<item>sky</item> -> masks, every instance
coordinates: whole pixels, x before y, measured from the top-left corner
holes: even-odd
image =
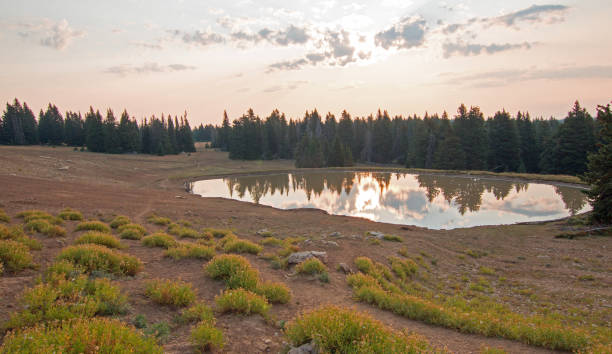
[[[307,109],[338,114],[345,109],[354,116],[364,116],[383,108],[393,115],[410,115],[448,111],[452,117],[461,103],[480,107],[487,116],[498,110],[529,111],[534,116],[564,118],[576,99],[591,112],[612,100],[612,39],[609,22],[612,4],[609,0],[523,0],[505,1],[483,0],[379,0],[357,1],[323,0],[232,0],[106,0],[0,0],[0,100],[7,102],[17,98],[37,111],[52,102],[62,110],[87,111],[92,106],[103,111],[110,107],[116,112],[125,109],[137,119],[154,115],[187,113],[191,124],[220,123],[225,109],[232,120],[251,108],[263,118],[276,108],[291,118],[301,118]]]

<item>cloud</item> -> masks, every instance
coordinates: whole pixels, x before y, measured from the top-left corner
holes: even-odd
[[[302,59],[297,59],[293,60],[283,61],[271,64],[268,68],[268,72],[270,72],[276,70],[295,70],[300,69],[310,63],[307,59],[301,58]]]
[[[178,30],[170,30],[169,33],[173,36],[178,38],[187,44],[201,46],[207,46],[220,43],[224,43],[226,41],[225,37],[219,34],[212,32],[208,31],[203,31],[197,30],[191,33]]]
[[[133,41],[129,43],[132,45],[138,47],[149,49],[161,50],[165,48],[164,47],[161,40],[157,40],[159,41],[156,43],[151,43],[140,41]]]
[[[527,42],[515,44],[508,43],[502,44],[495,44],[497,43],[487,44],[465,43],[461,42],[455,43],[447,42],[442,45],[444,58],[448,58],[455,55],[466,56],[476,56],[484,53],[491,54],[511,50],[524,48],[525,49],[530,49],[532,45]]]
[[[591,65],[589,66],[569,66],[556,68],[519,70],[503,70],[480,73],[465,75],[446,74],[447,79],[442,82],[445,84],[458,84],[475,87],[498,87],[522,81],[541,80],[598,79],[612,79],[612,65]]]
[[[36,40],[40,45],[52,48],[58,50],[63,50],[69,46],[74,39],[80,38],[85,36],[86,32],[82,30],[78,30],[71,28],[68,22],[64,19],[58,22],[54,22],[45,18],[39,23],[20,23],[16,26],[21,30],[17,33],[24,38],[30,38]]]
[[[566,11],[569,7],[562,5],[533,5],[530,7],[501,16],[495,18],[491,20],[492,23],[501,24],[511,27],[511,26],[515,26],[516,23],[522,21],[537,23],[545,21],[544,15],[559,14]],[[554,18],[550,21],[555,22],[560,19]]]
[[[374,39],[376,45],[388,50],[393,47],[400,49],[408,49],[413,47],[417,47],[423,44],[425,40],[426,26],[426,21],[419,17],[408,17],[401,20],[400,22],[389,28],[376,34]]]
[[[104,70],[105,73],[118,75],[121,76],[125,76],[131,74],[145,74],[154,73],[173,72],[177,72],[191,70],[195,70],[197,67],[181,64],[161,65],[157,63],[151,62],[153,63],[146,63],[140,66],[122,65],[110,67]]]
[[[284,84],[271,86],[262,90],[262,92],[266,93],[270,93],[283,91],[285,92],[297,89],[299,87],[309,83],[309,81],[305,81],[301,80],[299,81],[290,81]]]

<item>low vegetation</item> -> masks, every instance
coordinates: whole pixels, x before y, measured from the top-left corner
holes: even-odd
[[[143,337],[134,329],[116,320],[97,318],[92,319],[77,319],[55,323],[49,326],[40,324],[32,328],[7,334],[0,349],[0,353],[92,353],[96,352],[107,353],[140,353],[144,354],[155,353],[163,353],[162,348],[157,345],[154,340]]]
[[[81,221],[84,219],[82,213],[76,210],[69,208],[64,208],[58,215],[58,217],[64,220],[71,221]]]
[[[177,307],[182,307],[190,305],[195,299],[195,293],[191,284],[178,280],[179,281],[155,279],[157,280],[148,281],[145,286],[146,286],[145,295],[150,298],[156,303],[164,305],[169,305]]]
[[[0,222],[6,223],[10,223],[11,219],[6,213],[3,209],[0,209]]]
[[[63,224],[63,219],[55,217],[48,213],[43,211],[37,210],[27,210],[29,211],[24,211],[17,214],[18,217],[23,218],[25,223],[35,220],[45,220],[49,223],[55,225],[59,225]]]
[[[488,307],[455,298],[447,298],[443,296],[422,296],[420,292],[411,291],[411,285],[393,274],[385,265],[373,262],[366,257],[360,257],[355,260],[356,267],[362,272],[348,276],[347,280],[358,300],[375,305],[380,308],[414,320],[418,320],[430,324],[454,329],[467,333],[476,333],[488,336],[510,339],[555,350],[584,351],[594,343],[594,339],[587,331],[569,326],[551,316],[524,315],[514,312],[500,304]],[[483,292],[487,290],[488,283],[484,284],[480,282],[471,284],[481,287]]]
[[[197,239],[205,237],[203,234],[192,228],[182,225],[172,223],[168,228],[168,233],[175,236],[182,238],[188,238]]]
[[[164,233],[156,233],[142,238],[142,244],[148,247],[158,247],[167,249],[173,247],[177,246],[177,241],[171,236]]]
[[[115,217],[109,224],[111,228],[116,229],[124,225],[130,224],[131,222],[130,218],[126,216],[121,215],[116,217]]]
[[[66,235],[66,231],[63,227],[51,223],[45,219],[32,219],[25,224],[24,229],[31,232],[37,232],[45,235],[49,237],[62,237]]]
[[[168,218],[155,215],[150,215],[147,219],[148,222],[153,224],[161,226],[165,226],[170,225],[172,221]]]
[[[236,289],[241,288],[249,290],[253,290],[256,289],[259,279],[259,274],[257,270],[252,267],[247,259],[238,255],[217,255],[209,263],[205,265],[205,270],[208,275],[214,279],[218,279],[223,280],[230,289]]]
[[[193,344],[201,351],[208,351],[214,348],[221,349],[224,345],[223,333],[219,329],[215,327],[216,321],[212,310],[209,306],[202,302],[199,302],[187,309],[183,310],[179,319],[183,323],[198,323],[191,331],[191,339]]]
[[[200,259],[209,260],[213,258],[216,253],[214,247],[191,243],[183,242],[174,247],[169,248],[164,252],[164,256],[172,258],[176,260],[187,258]]]
[[[202,229],[203,234],[204,234],[211,238],[221,238],[225,237],[229,235],[233,235],[233,233],[231,230],[225,229],[207,228]]]
[[[112,231],[111,230],[108,225],[100,221],[86,221],[78,224],[76,230],[74,231],[96,231],[105,233],[109,233]]]
[[[58,261],[65,260],[77,265],[82,266],[87,272],[98,271],[106,272],[117,276],[121,276],[125,275],[132,276],[138,273],[142,268],[142,263],[138,258],[112,250],[103,246],[91,244],[69,246],[61,251],[57,258]]]
[[[402,238],[396,235],[385,234],[383,237],[383,239],[387,241],[398,242],[403,242]]]
[[[297,265],[295,269],[297,273],[301,274],[312,275],[318,275],[327,273],[327,267],[317,258],[313,257],[305,260]]]
[[[301,315],[286,326],[285,334],[293,346],[298,346],[313,341],[318,345],[320,352],[333,353],[427,353],[442,352],[434,350],[426,340],[416,335],[411,335],[394,331],[368,315],[357,311],[333,306],[326,306]]]
[[[288,287],[284,284],[279,282],[265,282],[260,284],[256,287],[255,292],[256,293],[263,296],[271,303],[276,303],[285,304],[289,302],[291,298],[291,292]]]
[[[259,314],[266,316],[270,307],[266,298],[248,290],[240,288],[241,289],[230,289],[215,297],[215,302],[219,311],[223,313],[226,312],[235,312],[248,315],[251,314]]]
[[[23,244],[31,250],[38,250],[42,249],[42,244],[37,240],[27,236],[21,227],[16,225],[9,227],[0,224],[0,240],[12,240]]]
[[[223,250],[228,253],[247,253],[256,255],[260,253],[262,249],[262,247],[250,241],[236,238],[225,242],[223,246]]]
[[[142,226],[138,224],[130,223],[131,224],[126,224],[118,227],[119,237],[123,239],[140,240],[148,231]]]
[[[12,272],[17,272],[27,268],[31,268],[35,267],[32,256],[28,247],[22,243],[8,239],[6,240],[0,240],[0,263],[3,264],[3,269]]]
[[[126,248],[116,237],[111,234],[104,233],[96,231],[89,231],[76,239],[74,243],[77,244],[96,244],[104,246],[111,248],[119,249]]]

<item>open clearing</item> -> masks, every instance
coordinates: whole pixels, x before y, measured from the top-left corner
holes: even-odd
[[[256,232],[265,228],[279,238],[300,237],[299,249],[326,251],[328,256],[329,282],[324,284],[313,277],[293,275],[293,269],[274,269],[269,261],[254,255],[244,254],[265,280],[285,283],[294,295],[288,304],[272,306],[271,315],[276,321],[266,321],[259,316],[244,316],[230,313],[216,314],[218,327],[223,331],[227,343],[222,352],[279,352],[286,340],[277,322],[291,320],[299,313],[326,304],[354,307],[371,315],[395,329],[406,329],[423,335],[434,345],[459,353],[479,352],[485,346],[504,349],[512,353],[551,352],[545,349],[512,341],[459,332],[410,320],[355,300],[345,274],[336,270],[338,263],[345,263],[355,270],[354,258],[364,256],[387,265],[387,256],[397,256],[400,250],[420,264],[424,276],[420,280],[423,287],[448,295],[465,288],[503,302],[519,314],[558,313],[574,325],[608,327],[612,321],[612,237],[587,237],[570,240],[553,237],[570,228],[565,221],[531,225],[491,226],[444,231],[377,223],[363,219],[331,215],[311,210],[280,210],[255,204],[215,198],[203,198],[186,193],[184,182],[200,176],[220,176],[236,173],[294,170],[292,161],[249,162],[228,160],[226,153],[209,151],[161,157],[138,155],[108,155],[79,152],[64,148],[1,146],[0,151],[0,206],[12,219],[11,225],[21,222],[15,215],[23,210],[38,209],[55,215],[67,207],[81,211],[86,219],[96,219],[109,223],[116,215],[125,215],[147,228],[150,233],[167,229],[146,221],[152,213],[175,221],[188,220],[194,229],[211,228],[232,229],[239,238],[257,242],[263,240]],[[192,283],[198,297],[211,305],[224,287],[222,283],[205,276],[203,269],[204,260],[164,258],[162,249],[145,247],[137,240],[121,240],[127,247],[122,252],[138,257],[144,263],[144,271],[136,276],[116,280],[128,297],[131,310],[120,318],[130,323],[138,314],[144,314],[150,323],[164,321],[171,323],[178,310],[156,304],[144,295],[145,282],[155,278],[178,279]],[[65,237],[53,238],[29,233],[44,244],[42,250],[32,252],[39,268],[0,276],[0,323],[6,321],[11,313],[20,309],[19,299],[23,290],[32,285],[65,246],[71,245],[83,233],[75,232],[77,221],[67,221],[64,226],[68,232]],[[178,326],[170,334],[164,346],[165,351],[178,353],[191,350],[189,335],[190,326]],[[367,230],[399,236],[404,242],[372,242],[366,239]],[[265,245],[263,253],[275,249]],[[329,236],[337,231],[342,237]]]

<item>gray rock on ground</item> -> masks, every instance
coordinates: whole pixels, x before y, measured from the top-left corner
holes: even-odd
[[[319,352],[317,345],[313,342],[309,343],[307,343],[302,345],[298,347],[294,347],[289,350],[287,354],[318,354]]]
[[[368,237],[371,237],[376,238],[381,240],[384,239],[385,234],[380,232],[374,231],[368,231],[367,234]]]
[[[296,252],[289,255],[288,260],[287,259],[288,264],[297,264],[302,262],[310,258],[317,258],[323,262],[324,263],[328,262],[327,261],[327,254],[326,252],[316,251],[305,251],[301,252]]]

